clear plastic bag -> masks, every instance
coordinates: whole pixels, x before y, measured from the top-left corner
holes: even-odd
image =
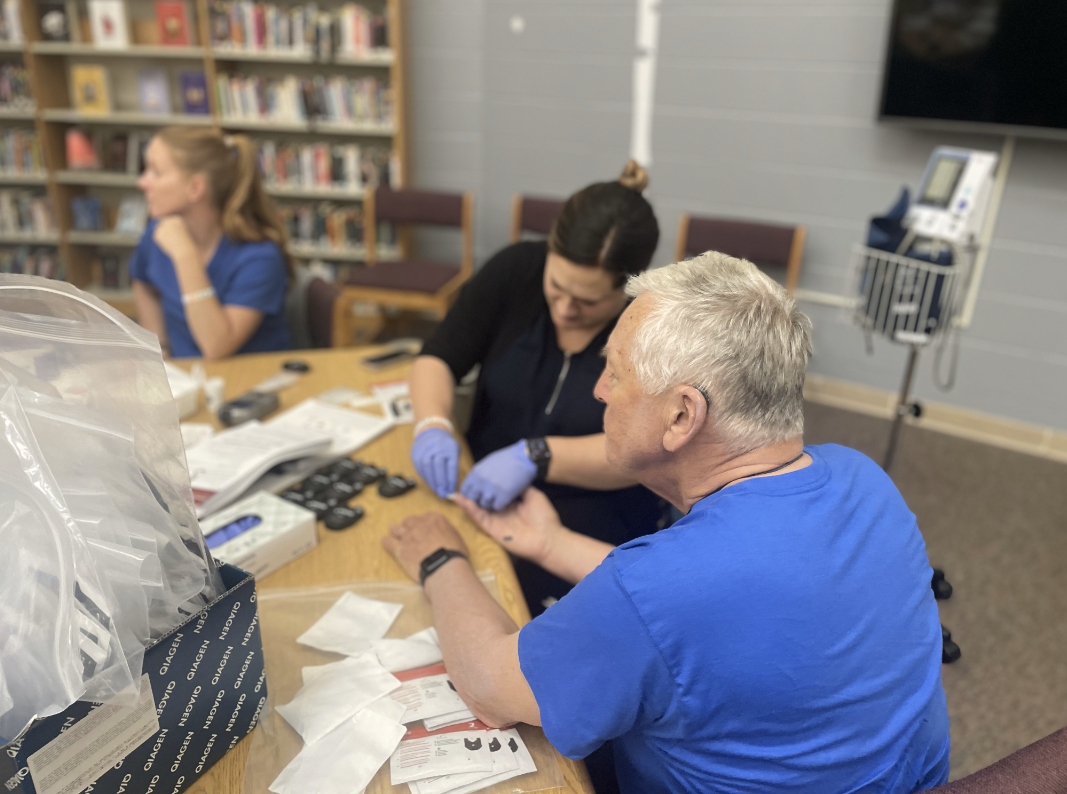
[[[224,590],[196,521],[177,415],[156,338],[96,299],[68,285],[46,279],[0,275],[0,549],[0,726],[0,743],[14,739],[34,718],[59,713],[77,699],[114,703],[135,699],[146,644],[177,626]]]

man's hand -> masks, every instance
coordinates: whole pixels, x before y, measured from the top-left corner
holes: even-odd
[[[420,564],[429,555],[441,548],[459,551],[469,556],[468,550],[460,535],[440,513],[428,513],[423,515],[408,517],[398,525],[393,525],[390,529],[390,534],[382,539],[382,545],[396,560],[407,575],[418,583],[420,576]]]
[[[181,217],[172,215],[161,218],[156,224],[153,234],[153,241],[175,262],[182,258],[191,257],[199,261],[195,245],[188,231],[184,221]]]
[[[559,515],[549,500],[541,491],[531,487],[524,491],[518,501],[508,508],[499,512],[488,512],[463,495],[456,495],[455,500],[475,523],[487,534],[502,544],[509,552],[542,565],[549,555],[554,543],[561,534],[566,531],[560,522]]]

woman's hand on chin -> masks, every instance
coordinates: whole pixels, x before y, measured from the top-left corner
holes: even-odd
[[[170,215],[159,218],[153,232],[153,239],[160,249],[176,262],[180,259],[191,257],[199,261],[194,243],[182,218],[176,215]]]

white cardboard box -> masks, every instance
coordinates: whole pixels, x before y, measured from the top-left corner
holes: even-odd
[[[176,402],[180,419],[185,419],[199,410],[199,388],[195,379],[188,373],[173,364],[166,362],[164,364],[172,394]]]
[[[201,527],[209,543],[209,549],[216,559],[242,568],[260,579],[311,550],[317,546],[316,518],[313,512],[267,492],[258,492],[202,520]],[[240,534],[213,548],[210,547],[212,533],[246,517],[258,517],[260,521]]]

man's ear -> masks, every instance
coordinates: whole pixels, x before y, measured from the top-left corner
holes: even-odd
[[[700,391],[690,386],[679,386],[668,392],[666,427],[663,440],[664,448],[669,452],[676,452],[690,442],[707,422],[708,402]]]

